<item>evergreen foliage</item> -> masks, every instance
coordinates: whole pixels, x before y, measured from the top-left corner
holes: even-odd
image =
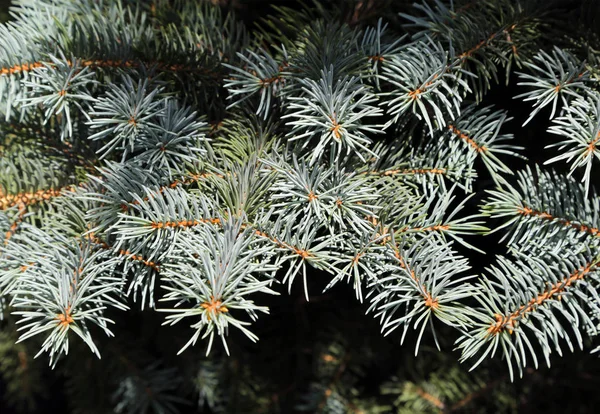
[[[577,350],[594,351],[600,328],[600,199],[594,186],[600,158],[600,43],[588,20],[600,15],[597,4],[572,0],[427,0],[413,4],[383,0],[343,0],[265,7],[251,17],[251,1],[14,0],[9,21],[0,24],[0,254],[0,375],[11,408],[36,411],[49,394],[41,382],[63,381],[62,394],[74,413],[270,412],[385,413],[517,412],[528,404],[513,397],[518,390],[536,396],[536,372]],[[493,92],[504,83],[526,116],[494,104]],[[302,336],[317,319],[321,328],[308,343]],[[535,142],[518,135],[535,126]],[[577,364],[596,358],[579,352]],[[523,121],[523,130],[510,125],[513,117]],[[558,18],[581,25],[556,24]],[[547,135],[537,130],[547,120]]]

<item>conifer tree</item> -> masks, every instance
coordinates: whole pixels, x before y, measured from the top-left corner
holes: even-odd
[[[416,3],[373,0],[264,4],[246,1],[122,0],[14,0],[8,21],[0,25],[0,262],[0,382],[6,405],[20,412],[41,412],[44,403],[65,404],[73,413],[255,413],[518,412],[539,399],[540,372],[568,372],[567,365],[594,364],[600,321],[600,199],[595,187],[600,157],[600,42],[594,26],[600,10],[592,0],[423,0]],[[498,105],[498,89],[515,103]]]

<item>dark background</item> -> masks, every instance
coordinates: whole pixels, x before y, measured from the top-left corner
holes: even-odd
[[[315,272],[310,277],[309,291],[314,295],[307,304],[299,282],[292,290],[291,296],[265,297],[263,303],[271,308],[270,315],[261,317],[253,327],[259,338],[267,338],[269,344],[263,339],[255,345],[236,332],[232,332],[229,342],[233,355],[246,354],[247,361],[264,377],[276,377],[281,385],[280,399],[295,402],[290,396],[303,389],[310,375],[308,370],[314,362],[310,352],[314,343],[329,335],[332,325],[347,334],[346,341],[377,350],[367,365],[361,389],[375,394],[382,378],[388,378],[402,368],[403,364],[417,364],[424,359],[433,358],[437,351],[428,352],[428,347],[433,347],[431,336],[426,336],[423,350],[413,359],[415,338],[408,337],[404,346],[400,347],[400,333],[381,338],[378,322],[369,315],[363,315],[367,307],[358,303],[350,286],[340,285],[328,293],[320,294],[329,279],[328,275]],[[600,362],[596,356],[590,356],[589,351],[595,344],[588,343],[588,349],[567,354],[562,358],[554,355],[551,368],[543,367],[536,371],[528,370],[523,379],[518,379],[511,385],[503,365],[488,367],[499,383],[506,385],[507,397],[518,401],[519,413],[600,413]],[[503,130],[515,134],[515,143],[524,147],[528,161],[514,160],[508,163],[516,169],[522,168],[527,164],[542,163],[551,157],[552,152],[541,149],[554,139],[547,133],[549,110],[542,111],[527,127],[521,127],[531,110],[531,106],[513,98],[519,92],[514,74],[506,87],[504,78],[487,95],[486,102],[507,110],[514,118]],[[168,356],[160,355],[166,362],[175,361],[175,354],[181,345],[176,337],[170,337],[170,328],[160,326],[163,317],[144,314],[143,322],[141,312],[132,311],[118,315],[119,323],[130,328],[123,341],[131,341],[132,346],[153,350],[156,355],[170,349]],[[35,413],[69,413],[64,390],[68,385],[65,377],[46,374],[48,392]],[[470,257],[475,272],[481,272],[492,260],[494,254],[502,251],[496,235],[466,241],[473,242],[488,254],[484,255],[471,252],[462,252]],[[249,23],[266,13],[269,3],[294,4],[290,1],[273,2],[254,0],[238,4],[242,18]],[[459,354],[451,351],[456,333],[442,328],[440,332],[445,351],[453,359],[458,359]],[[479,195],[470,202],[469,209],[476,212],[484,188],[490,188],[490,181],[485,176],[477,180],[475,190]],[[0,20],[7,20],[6,9],[10,1],[0,0]],[[2,385],[0,381],[0,414],[12,413],[2,402]],[[584,16],[588,20],[579,22],[593,26],[598,22],[594,14]],[[478,405],[486,407],[485,398],[494,398],[491,394],[478,396]],[[566,6],[583,7],[584,2],[568,1]],[[558,165],[558,169],[566,170],[565,166]],[[264,345],[272,350],[265,352]],[[279,352],[273,353],[273,346]]]

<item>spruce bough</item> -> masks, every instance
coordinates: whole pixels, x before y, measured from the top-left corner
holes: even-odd
[[[550,36],[551,12],[542,14],[539,1],[481,1],[473,8],[469,2],[433,0],[406,6],[387,20],[385,10],[395,8],[386,1],[316,3],[299,7],[276,7],[248,29],[234,14],[209,2],[20,0],[13,4],[12,19],[0,26],[0,229],[4,235],[0,253],[0,299],[9,341],[17,347],[33,343],[53,367],[68,363],[75,342],[84,343],[93,354],[105,356],[101,336],[118,336],[122,313],[143,310],[188,333],[178,352],[230,352],[230,339],[258,341],[253,325],[270,312],[266,295],[286,295],[298,287],[308,302],[322,293],[310,291],[310,278],[328,276],[325,293],[347,283],[384,335],[400,331],[400,343],[409,337],[416,356],[425,343],[447,349],[447,331],[453,334],[460,361],[472,369],[493,358],[504,360],[510,379],[569,350],[585,347],[598,332],[600,309],[599,199],[593,184],[600,155],[600,105],[597,39],[573,32],[556,39]],[[116,412],[174,412],[186,401],[174,394],[176,370],[156,362],[130,370],[112,393]],[[487,98],[501,78],[518,77],[515,98],[531,106],[530,120],[550,116],[548,132],[537,145],[549,147],[544,166],[526,161],[527,149],[504,127],[513,115],[492,105]],[[314,383],[296,408],[312,412],[381,412],[391,407],[358,397],[352,385],[333,386],[347,365],[338,337],[323,355],[323,363],[337,363],[341,371]],[[204,358],[193,380],[200,402],[216,412],[230,404],[230,396],[217,392],[224,382],[220,359]],[[416,385],[401,387],[392,380],[381,391],[398,395],[397,411],[422,397],[430,406],[450,411],[463,407],[462,398],[479,388],[465,385],[461,396],[428,394]],[[471,258],[485,253],[480,241],[489,233],[499,233],[503,254],[485,256],[489,265],[481,275],[470,267]],[[455,380],[467,385],[471,378],[457,368]]]

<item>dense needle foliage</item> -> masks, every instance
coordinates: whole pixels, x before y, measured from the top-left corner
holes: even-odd
[[[597,336],[600,331],[600,200],[595,187],[600,162],[600,45],[597,26],[600,9],[594,1],[556,0],[426,0],[415,3],[386,0],[338,0],[331,2],[44,0],[15,0],[8,21],[0,26],[0,316],[0,409],[33,412],[68,410],[75,413],[281,413],[546,412],[555,407],[583,412],[597,405],[595,373]]]

